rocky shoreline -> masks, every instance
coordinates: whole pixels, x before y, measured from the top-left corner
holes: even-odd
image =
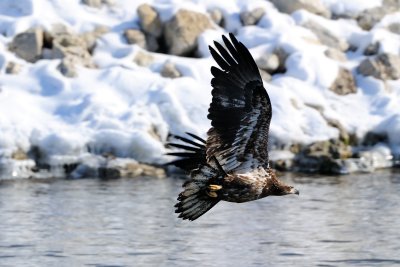
[[[400,55],[380,51],[382,44],[379,40],[372,40],[366,47],[356,47],[337,35],[317,19],[318,16],[334,21],[340,19],[353,19],[364,31],[369,31],[385,16],[399,11],[399,3],[395,0],[383,0],[382,6],[365,10],[352,16],[333,12],[316,0],[294,1],[270,0],[281,13],[291,14],[299,10],[315,14],[316,20],[298,21],[299,25],[314,34],[315,38],[307,41],[326,47],[325,55],[331,59],[340,63],[339,71],[329,89],[339,97],[358,93],[356,74],[377,79],[385,83],[400,79]],[[271,150],[271,165],[280,171],[308,172],[330,174],[344,174],[356,172],[371,172],[379,169],[399,166],[400,155],[394,155],[391,150],[389,136],[384,133],[371,131],[360,137],[346,130],[342,123],[326,115],[321,106],[308,106],[319,112],[328,125],[340,132],[338,138],[305,144],[283,144],[273,139]],[[137,9],[138,23],[131,28],[123,30],[120,35],[127,43],[141,48],[132,59],[138,66],[148,67],[155,63],[153,53],[195,58],[200,57],[198,48],[199,36],[207,30],[227,27],[227,15],[220,9],[211,9],[204,13],[179,8],[168,20],[163,20],[157,9],[149,4],[142,4]],[[66,177],[71,178],[90,177],[111,178],[145,176],[165,177],[168,170],[160,164],[142,163],[136,160],[119,157],[111,154],[94,154],[89,152],[69,160],[67,156],[57,161],[56,157],[46,157],[39,147],[32,147],[28,150],[19,149],[11,153],[10,157],[0,158],[0,176],[33,178],[48,177]],[[92,32],[76,33],[66,25],[56,24],[50,29],[36,26],[14,36],[8,47],[18,58],[34,64],[42,60],[59,60],[57,68],[63,76],[73,78],[79,75],[77,66],[93,69],[99,68],[93,59],[99,39],[113,29],[103,26],[97,26]],[[285,74],[287,61],[291,54],[283,47],[276,46],[270,53],[266,53],[256,59],[263,78],[266,82],[270,81],[273,75]],[[260,7],[238,13],[242,27],[257,25],[265,14],[265,10]],[[160,69],[160,76],[173,79],[184,76],[184,72],[171,61],[166,61]],[[346,52],[361,50],[366,57],[356,66],[348,66]],[[23,71],[24,66],[15,61],[3,62],[5,74],[15,75]],[[113,8],[114,2],[102,0],[85,0],[81,2],[91,8]],[[387,25],[387,31],[400,35],[400,22]],[[162,138],[155,133],[155,138],[162,142]],[[295,99],[291,103],[296,106]]]

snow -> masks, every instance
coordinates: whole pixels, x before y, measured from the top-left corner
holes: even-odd
[[[400,53],[400,36],[389,32],[385,27],[392,22],[400,22],[399,13],[388,15],[369,32],[360,29],[354,19],[329,20],[302,10],[289,15],[278,12],[271,3],[264,1],[220,1],[200,0],[186,1],[130,1],[116,0],[114,6],[97,9],[83,5],[80,0],[70,0],[67,5],[63,0],[1,0],[0,5],[0,114],[0,158],[6,163],[17,149],[28,152],[34,147],[39,148],[46,162],[57,164],[85,161],[95,165],[99,162],[98,155],[109,153],[122,158],[131,158],[144,163],[160,164],[166,161],[164,144],[169,133],[180,134],[189,131],[204,137],[211,123],[206,118],[211,95],[209,67],[215,64],[209,54],[208,47],[214,40],[221,41],[221,35],[231,31],[248,47],[255,58],[280,46],[291,55],[286,60],[287,73],[274,75],[271,82],[265,84],[271,98],[273,107],[273,117],[271,125],[271,145],[277,147],[288,146],[294,143],[306,143],[338,137],[338,130],[328,125],[323,116],[339,120],[348,131],[362,137],[368,130],[387,133],[393,151],[399,151],[400,141],[400,81],[385,82],[356,74],[354,69],[364,57],[362,51],[373,41],[381,41],[380,52]],[[218,27],[200,34],[198,53],[202,58],[189,58],[153,53],[154,61],[149,67],[138,66],[133,61],[134,56],[143,49],[127,44],[122,36],[125,28],[139,28],[136,8],[143,2],[149,3],[158,10],[163,21],[167,21],[180,7],[202,12],[215,8],[221,9],[226,23],[225,29]],[[91,31],[101,24],[112,30],[98,39],[93,55],[97,69],[79,68],[77,78],[65,78],[57,69],[60,60],[42,59],[33,64],[20,59],[7,49],[14,36],[34,26],[52,29],[56,23],[66,25],[76,33]],[[347,63],[337,62],[325,56],[326,47],[316,43],[316,35],[299,25],[308,20],[314,20],[359,49],[354,52],[347,52]],[[358,93],[339,97],[328,89],[335,79],[340,66],[349,67],[355,75],[358,86]],[[381,5],[381,0],[357,1],[333,0],[321,0],[335,14],[353,15],[365,9]],[[265,8],[265,14],[258,25],[241,27],[239,13],[256,7]],[[166,61],[172,61],[184,76],[176,79],[165,78],[160,75],[161,68]],[[22,71],[17,75],[5,74],[5,67],[10,60],[22,65]],[[34,164],[30,160],[26,166]]]

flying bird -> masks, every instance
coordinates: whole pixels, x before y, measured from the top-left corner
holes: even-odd
[[[172,152],[167,154],[181,158],[169,163],[189,172],[191,179],[183,184],[184,189],[179,195],[175,211],[181,219],[195,220],[208,211],[220,201],[224,201],[241,203],[255,200],[269,196],[280,196],[290,194],[299,194],[299,191],[277,179],[275,172],[269,167],[268,148],[268,135],[272,112],[271,103],[257,66],[248,49],[230,33],[230,41],[226,36],[222,36],[224,46],[214,40],[215,49],[209,46],[210,51],[219,68],[212,66],[211,71],[213,77],[211,81],[212,89],[212,101],[209,108],[208,118],[211,122],[211,127],[207,133],[207,141],[191,133],[187,133],[189,137],[173,136],[182,142],[176,143],[168,143],[169,146],[185,150],[180,152]]]

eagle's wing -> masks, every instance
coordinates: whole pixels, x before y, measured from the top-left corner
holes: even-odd
[[[215,157],[225,172],[245,172],[260,166],[268,167],[268,134],[272,111],[270,100],[265,89],[257,66],[248,49],[230,33],[230,42],[226,37],[222,36],[226,49],[218,42],[214,42],[215,46],[219,53],[211,47],[209,47],[211,54],[221,69],[211,66],[211,72],[214,77],[211,82],[213,87],[212,94],[212,101],[210,105],[208,117],[211,121],[212,126],[208,132],[207,145],[207,159],[210,160]]]

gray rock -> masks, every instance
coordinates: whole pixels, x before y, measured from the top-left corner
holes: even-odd
[[[368,56],[375,55],[379,53],[380,46],[380,42],[374,42],[376,43],[369,44],[365,49],[363,52],[364,55]]]
[[[289,54],[286,50],[281,47],[276,47],[273,53],[277,55],[279,59],[279,66],[276,72],[283,73],[286,71],[286,59],[288,58]]]
[[[222,13],[220,9],[216,8],[215,8],[211,10],[210,9],[209,14],[214,23],[222,27],[224,26],[224,18]]]
[[[102,5],[102,0],[82,0],[82,3],[88,6],[96,8],[100,8]]]
[[[264,15],[265,14],[265,10],[264,9],[260,7],[250,11],[246,11],[240,14],[241,22],[242,20],[243,25],[247,26],[250,25],[256,25]]]
[[[211,29],[212,27],[211,21],[209,20],[208,16],[201,13],[181,9],[175,14],[171,20],[166,23],[164,32],[165,38],[165,42],[168,49],[168,53],[175,55],[184,56],[194,52],[197,47],[197,38],[201,33],[207,29]]]
[[[110,29],[108,27],[104,26],[97,26],[94,31],[83,33],[81,36],[83,39],[85,41],[87,50],[88,50],[91,54],[94,49],[96,44],[96,40],[103,35],[109,32]]]
[[[156,10],[148,4],[142,4],[138,7],[137,11],[139,16],[141,28],[142,28],[144,32],[157,38],[161,36],[162,32],[162,24],[158,14]]]
[[[44,38],[43,30],[39,28],[32,28],[25,32],[20,33],[15,36],[10,45],[10,50],[16,53],[17,56],[25,60],[30,62],[34,62],[41,58],[43,44]]]
[[[400,78],[400,57],[393,54],[384,53],[376,56],[365,59],[360,64],[357,68],[357,72],[365,76],[372,76],[378,79],[385,80],[396,80]]]
[[[138,51],[135,56],[134,58],[134,62],[138,65],[140,66],[147,67],[151,65],[154,61],[154,57],[150,54],[142,51]]]
[[[346,54],[339,50],[334,48],[327,48],[329,49],[325,50],[324,54],[328,57],[332,59],[337,61],[344,62],[347,60]]]
[[[313,21],[309,20],[310,21],[305,22],[302,26],[309,29],[317,36],[321,43],[329,47],[336,48],[342,51],[346,51],[349,47],[349,45],[346,40],[343,39],[336,36],[330,31],[326,28]]]
[[[400,35],[400,23],[393,23],[388,26],[388,30],[393,33],[398,34]]]
[[[271,74],[273,73],[279,68],[280,64],[279,58],[277,54],[272,53],[270,54],[265,54],[260,57],[256,62],[259,68],[266,71]]]
[[[147,50],[154,52],[158,51],[159,50],[159,46],[158,41],[155,36],[147,34],[146,37],[146,42]]]
[[[125,29],[124,35],[129,45],[130,44],[135,44],[144,49],[147,49],[146,38],[145,34],[140,31],[141,30],[133,29],[127,29],[126,31]]]
[[[326,17],[330,17],[330,11],[318,0],[270,0],[276,7],[279,11],[285,13],[290,14],[297,10],[304,9],[312,13]]]
[[[52,54],[52,58],[59,59],[63,59],[58,67],[61,73],[67,77],[76,77],[77,75],[75,65],[80,65],[91,68],[94,68],[95,66],[92,61],[91,56],[87,48],[87,44],[84,39],[80,36],[72,34],[61,34],[54,37],[53,41]]]
[[[163,66],[162,70],[161,71],[161,76],[169,78],[178,78],[182,76],[182,75],[173,63],[169,61],[167,61]]]
[[[77,77],[78,73],[77,72],[76,65],[81,64],[81,63],[77,57],[71,56],[67,56],[62,59],[60,64],[58,66],[58,70],[65,76],[69,78],[72,78]]]
[[[379,6],[369,9],[363,11],[357,18],[357,22],[359,26],[363,29],[368,31],[369,30],[377,23],[381,21],[381,20],[385,15],[390,14],[396,12],[400,9],[400,6],[398,0],[384,0],[383,5]]]
[[[22,68],[20,64],[16,63],[17,62],[10,61],[7,65],[5,70],[6,74],[16,74],[20,73],[21,69]]]
[[[355,93],[357,92],[357,89],[352,73],[348,70],[342,67],[340,67],[338,74],[335,80],[329,89],[339,95],[345,95]]]

